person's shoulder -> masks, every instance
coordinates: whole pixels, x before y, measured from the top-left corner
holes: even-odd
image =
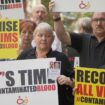
[[[79,33],[73,32],[69,32],[71,36],[75,36],[82,37],[91,37],[92,35],[93,34],[85,33]]]
[[[66,54],[65,54],[62,52],[56,51],[52,51],[53,55],[57,58],[59,59],[63,59],[67,58]]]
[[[28,56],[27,55],[33,52],[35,48],[32,48],[28,49],[22,52],[17,58],[18,59],[24,59]]]
[[[30,48],[25,50],[20,54],[25,54],[33,51],[34,49],[35,48]]]
[[[60,52],[56,50],[52,51],[52,53],[54,53],[58,55],[64,55],[62,56],[66,55],[62,52]]]

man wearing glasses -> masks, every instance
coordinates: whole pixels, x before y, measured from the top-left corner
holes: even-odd
[[[83,33],[83,34],[72,33],[68,33],[66,32],[62,23],[60,17],[59,13],[53,12],[54,28],[59,38],[62,42],[67,44],[71,46],[77,50],[79,52],[80,56],[80,66],[83,67],[90,67],[99,68],[103,66],[104,64],[105,66],[105,12],[101,12],[93,13],[91,25],[92,25],[93,33],[93,35]],[[52,1],[53,2],[49,2],[49,10],[53,10],[52,9],[54,5],[54,2]]]

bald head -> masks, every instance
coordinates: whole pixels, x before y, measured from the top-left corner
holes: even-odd
[[[47,9],[43,4],[40,4],[36,5],[34,8],[33,6],[32,13],[32,18],[31,16],[32,21],[33,21],[37,24],[39,24],[41,22],[46,21],[48,16]]]

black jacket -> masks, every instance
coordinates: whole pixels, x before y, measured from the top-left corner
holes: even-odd
[[[50,50],[47,55],[48,58],[54,58],[52,57],[56,58],[56,61],[61,61],[61,74],[67,76],[68,77],[72,77],[73,76],[72,73],[73,75],[73,70],[69,61],[68,62],[68,58],[64,55],[66,54],[60,53],[62,52],[54,51]],[[72,88],[70,86],[64,85],[59,85],[58,83],[58,89],[59,101],[59,105],[73,105],[74,101],[74,98],[72,94]],[[20,54],[17,59],[19,60],[20,59],[36,59],[35,50],[37,49],[33,48],[31,49],[30,49]]]

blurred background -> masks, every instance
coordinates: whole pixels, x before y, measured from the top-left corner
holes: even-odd
[[[77,22],[79,18],[84,17],[91,17],[92,13],[86,12],[82,13],[84,12],[64,12],[66,13],[61,13],[61,19],[63,22],[65,29],[70,32],[70,31],[74,32],[72,31],[78,32],[76,28],[76,22]],[[26,8],[27,16],[30,18],[31,17],[32,9],[34,6],[41,3],[45,5],[48,11],[49,11],[48,8],[48,4],[50,0],[22,0],[26,3],[26,7],[24,8]],[[70,55],[71,54],[71,51],[68,50],[70,50],[67,46],[67,45],[62,44],[62,47],[63,51],[66,55]],[[50,12],[48,12],[48,18],[47,22],[51,25],[53,26],[53,21],[51,20],[53,20]],[[72,50],[73,51],[72,55],[74,52],[74,55],[76,51]],[[76,54],[78,55],[77,52]],[[68,53],[70,52],[70,54]]]
[[[79,19],[77,18],[84,17],[89,17],[93,14],[92,13],[84,12],[86,13],[80,12],[68,12],[64,13],[61,13],[61,17],[64,24],[66,30],[71,31],[73,31],[75,26],[75,22]],[[32,10],[32,8],[36,5],[41,3],[45,5],[47,8],[48,10],[48,2],[51,0],[25,0],[27,3],[27,8],[26,9],[29,17]],[[52,14],[49,13],[48,23],[52,25],[53,25],[53,23],[50,15]]]

